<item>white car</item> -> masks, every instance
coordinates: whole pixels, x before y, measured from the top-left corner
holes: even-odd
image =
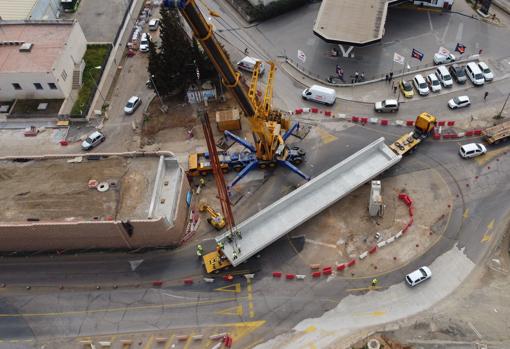
[[[432,92],[440,92],[442,88],[439,80],[435,74],[434,73],[427,75],[427,82]]]
[[[160,23],[160,19],[154,18],[155,19],[151,19],[148,24],[148,27],[150,31],[156,31],[158,28]]]
[[[414,77],[413,82],[415,88],[418,92],[419,95],[424,96],[428,95],[430,91],[428,86],[425,80],[421,74],[418,74]]]
[[[448,101],[448,106],[452,109],[456,109],[466,107],[470,105],[470,100],[468,96],[459,96],[453,98]]]
[[[471,144],[467,144],[460,147],[459,152],[460,156],[465,159],[470,158],[476,157],[484,154],[488,152],[487,151],[486,147],[482,144],[478,143],[469,143]]]
[[[412,287],[416,286],[417,285],[430,278],[431,278],[432,274],[431,269],[426,266],[424,266],[420,268],[407,275],[406,275],[405,279],[408,285]]]
[[[399,104],[397,100],[393,99],[386,99],[388,100],[379,101],[375,103],[374,107],[376,112],[394,112],[398,111],[399,107]]]
[[[493,73],[490,68],[489,68],[485,62],[479,62],[478,65],[484,77],[485,81],[492,81],[494,77]]]
[[[128,101],[128,102],[124,108],[124,113],[127,115],[133,114],[141,103],[141,99],[137,96],[132,96]]]
[[[141,38],[139,48],[140,52],[149,52],[149,42],[151,39],[150,35],[147,33],[143,33]]]
[[[82,142],[81,147],[84,150],[89,150],[95,147],[99,144],[103,142],[105,139],[105,135],[98,131],[96,131],[91,134]]]
[[[455,57],[453,54],[444,55],[439,53],[435,53],[433,59],[433,60],[436,65],[449,63],[454,62],[456,58]]]

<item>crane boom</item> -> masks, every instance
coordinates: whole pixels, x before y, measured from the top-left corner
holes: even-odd
[[[224,51],[217,41],[213,33],[212,25],[208,24],[200,11],[194,0],[168,0],[164,3],[169,7],[177,8],[190,26],[194,35],[200,43],[213,64],[222,77],[224,85],[230,89],[246,116],[250,118],[255,116],[256,112],[254,105],[250,101],[248,96],[240,82],[240,74],[234,70],[227,57]]]

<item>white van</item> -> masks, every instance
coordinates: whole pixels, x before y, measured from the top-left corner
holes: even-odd
[[[466,65],[465,70],[466,74],[472,82],[474,85],[479,86],[484,85],[485,81],[483,74],[478,65],[474,62],[471,62]]]
[[[443,65],[440,65],[436,70],[436,74],[439,80],[445,88],[454,86],[453,85],[452,78],[447,68]]]
[[[336,91],[333,89],[325,87],[318,85],[313,85],[309,88],[305,89],[302,93],[302,99],[308,100],[329,105],[333,105],[336,100]]]
[[[253,72],[256,62],[259,61],[261,62],[260,67],[260,71],[259,69],[260,74],[263,74],[265,70],[264,64],[263,64],[262,60],[255,58],[246,56],[236,64],[239,70],[240,69],[250,72]]]

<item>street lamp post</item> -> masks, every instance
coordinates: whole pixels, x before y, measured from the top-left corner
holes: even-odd
[[[150,80],[159,99],[161,104],[162,108],[166,108],[166,105],[164,103],[158,90],[154,80],[153,81],[154,74],[150,75]]]
[[[502,118],[502,114],[510,97],[510,93],[509,93],[506,98],[501,110],[496,116],[497,119]]]
[[[98,91],[103,101],[103,105],[106,104],[106,101],[102,93],[97,84],[95,79],[90,73],[90,71],[87,71],[95,86],[97,91]],[[103,67],[101,66],[97,66],[93,68],[96,70],[99,70]]]

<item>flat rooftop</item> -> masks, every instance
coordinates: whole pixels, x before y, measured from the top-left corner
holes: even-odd
[[[323,0],[313,29],[315,34],[330,43],[347,44],[355,46],[361,46],[380,41],[384,33],[384,27],[386,19],[388,2],[394,2],[394,0]]]
[[[0,14],[3,20],[15,20],[26,19],[30,14],[33,8],[36,4],[38,0],[0,0]]]
[[[17,23],[11,22],[0,24],[0,43],[11,42],[24,42],[33,44],[32,48],[30,52],[19,52],[20,45],[8,45],[4,44],[0,45],[0,73],[35,72],[50,72],[54,63],[62,53],[74,26],[73,22],[68,21],[66,22],[39,24],[24,22]]]
[[[162,166],[167,163],[159,155],[139,157],[115,156],[93,160],[83,157],[81,162],[67,162],[74,158],[33,160],[26,162],[0,160],[0,201],[2,205],[0,212],[0,222],[27,222],[27,220],[53,221],[82,221],[107,220],[148,219],[149,215],[153,218],[169,215],[174,206],[175,193],[179,193],[180,179],[180,170],[175,159],[172,165]],[[104,192],[88,188],[88,183],[91,179],[108,183],[109,189]],[[159,207],[162,197],[165,203]]]

